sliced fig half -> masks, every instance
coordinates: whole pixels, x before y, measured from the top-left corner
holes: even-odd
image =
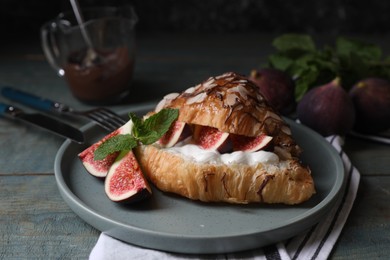
[[[193,138],[194,142],[202,148],[206,150],[217,150],[221,152],[224,152],[230,148],[230,143],[228,137],[229,137],[229,133],[224,132],[220,131],[216,128],[211,127],[207,126],[195,125],[194,129]]]
[[[175,145],[178,142],[191,135],[190,128],[185,122],[175,121],[171,126],[169,130],[157,141],[161,146],[166,147],[171,147]]]
[[[102,160],[94,160],[94,153],[103,142],[112,137],[121,134],[126,134],[131,133],[132,128],[133,124],[131,120],[126,123],[126,124],[114,131],[104,137],[100,140],[89,147],[85,149],[85,150],[78,154],[79,159],[82,161],[83,165],[88,172],[92,175],[98,177],[105,178],[111,166],[119,154],[120,153],[114,153],[108,156]]]
[[[263,134],[255,137],[249,137],[241,135],[234,135],[232,134],[230,138],[231,138],[234,152],[235,151],[239,151],[254,152],[260,150],[268,145],[269,143],[273,138],[274,137],[268,136]]]
[[[122,202],[126,203],[135,202],[146,198],[150,196],[152,192],[150,187],[143,175],[142,171],[138,162],[133,152],[131,151],[122,151],[114,163],[110,168],[105,181],[105,191],[110,200],[117,202]]]

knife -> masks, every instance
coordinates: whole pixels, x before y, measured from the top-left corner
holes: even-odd
[[[21,109],[11,105],[3,104],[5,103],[0,103],[0,115],[3,115],[8,118],[20,120],[39,127],[50,131],[60,136],[68,138],[80,144],[84,142],[84,136],[82,132],[76,128],[67,124],[50,117],[43,114],[37,113],[26,113]]]

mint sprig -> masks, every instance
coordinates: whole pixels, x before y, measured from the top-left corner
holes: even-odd
[[[105,158],[109,155],[116,152],[123,151],[129,151],[136,147],[140,143],[147,145],[151,144],[155,142],[161,138],[169,129],[172,124],[178,117],[179,113],[178,109],[165,108],[153,115],[144,120],[143,120],[133,113],[129,113],[129,117],[133,123],[132,134],[122,134],[112,137],[108,139],[104,142],[95,150],[94,155],[94,160],[101,160]]]
[[[375,77],[390,78],[390,57],[382,59],[382,51],[380,47],[374,44],[364,42],[359,40],[342,37],[338,37],[332,46],[328,45],[318,46],[311,36],[303,34],[284,34],[274,39],[272,44],[276,51],[268,57],[268,66],[274,68],[287,72],[295,81],[296,88],[295,97],[298,102],[310,88],[327,83],[337,77],[341,79],[341,84],[347,91],[358,81],[366,77]]]

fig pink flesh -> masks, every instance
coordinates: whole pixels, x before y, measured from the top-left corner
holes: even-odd
[[[106,157],[105,159],[101,160],[94,160],[94,153],[99,146],[105,141],[111,137],[119,134],[120,130],[118,129],[107,135],[100,140],[83,151],[78,155],[83,164],[89,173],[95,176],[100,177],[105,177],[110,167],[114,162],[119,153],[114,153]]]
[[[165,133],[163,137],[158,140],[158,143],[163,146],[166,147],[170,147],[176,144],[180,139],[184,128],[186,124],[183,122],[175,121],[171,126],[167,133]]]
[[[114,164],[110,170],[106,180],[106,192],[110,199],[116,201],[122,201],[127,199],[146,189],[150,190],[147,184],[140,167],[132,151],[125,154],[121,159]]]
[[[102,160],[94,160],[94,151],[100,146],[97,144],[95,144],[85,150],[81,153],[79,154],[79,158],[82,160],[83,164],[88,171],[90,173],[95,176],[100,177],[105,177],[110,167],[114,162],[119,153],[115,153],[111,154],[104,159]]]
[[[217,149],[223,146],[229,135],[228,133],[222,132],[215,128],[207,126],[197,126],[198,128],[195,132],[195,142],[204,149],[212,150],[213,149]]]
[[[231,137],[233,145],[233,150],[238,151],[245,151],[252,152],[257,151],[265,147],[272,139],[272,137],[265,135],[260,135],[256,137],[251,137],[236,135],[232,135]]]
[[[126,134],[131,132],[132,126],[132,122],[128,121],[126,124],[114,131],[105,136],[97,142],[87,148],[78,155],[84,166],[87,171],[92,175],[98,177],[106,177],[106,176],[111,165],[113,164],[119,153],[114,153],[108,156],[102,160],[94,160],[94,154],[100,145],[108,139],[114,136],[121,134]]]

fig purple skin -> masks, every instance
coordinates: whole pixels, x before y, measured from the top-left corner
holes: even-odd
[[[349,132],[353,128],[355,120],[355,110],[352,102],[348,94],[340,85],[340,81],[337,77],[336,79],[322,86],[317,87],[310,90],[303,96],[297,107],[297,114],[300,121],[322,135],[327,136],[336,134],[339,135],[344,135]]]
[[[249,79],[253,82],[259,87],[260,91],[272,107],[282,114],[287,115],[291,113],[295,110],[296,105],[295,98],[295,83],[289,75],[283,71],[277,69],[271,68],[264,68],[252,71]]]
[[[367,78],[356,83],[350,91],[349,94],[354,104],[356,111],[356,121],[354,129],[359,132],[366,133],[376,133],[390,128],[390,82],[386,80],[378,78]]]

